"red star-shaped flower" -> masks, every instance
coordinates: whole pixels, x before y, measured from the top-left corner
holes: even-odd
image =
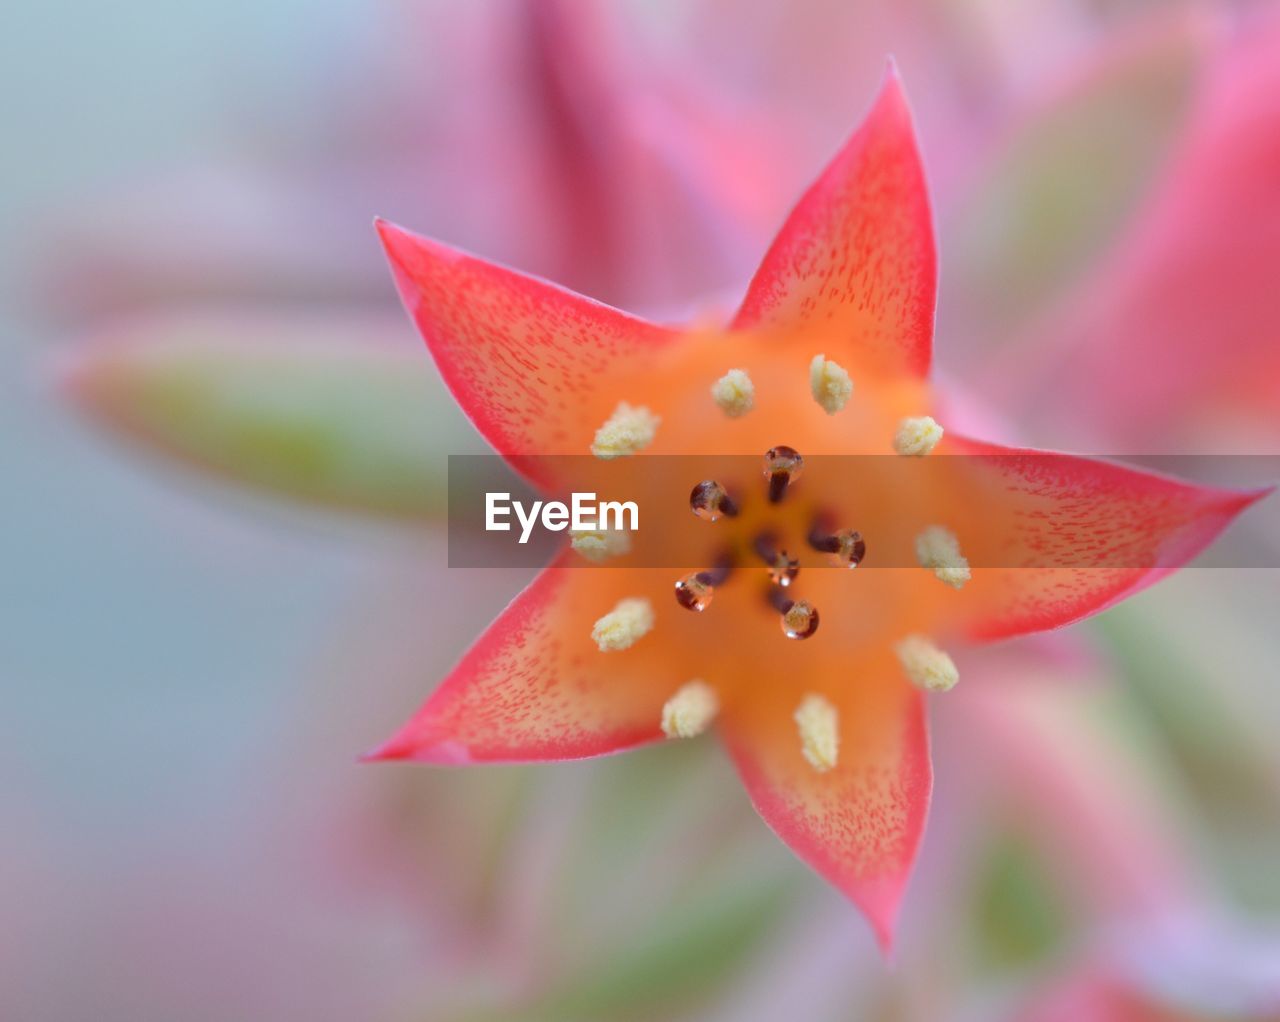
[[[570,759],[610,753],[653,740],[719,730],[762,817],[800,856],[862,908],[886,947],[922,834],[932,786],[924,696],[956,683],[956,666],[938,644],[958,635],[991,639],[1055,627],[1099,611],[1189,559],[1259,494],[1206,489],[1087,459],[1007,449],[943,433],[929,380],[937,264],[929,201],[907,103],[892,68],[868,118],[796,207],[766,256],[728,328],[666,329],[384,223],[378,224],[401,294],[455,396],[484,436],[523,473],[549,490],[587,481],[604,488],[616,466],[644,466],[653,455],[766,457],[767,483],[733,477],[741,458],[725,459],[723,478],[672,479],[669,470],[641,474],[649,549],[625,551],[608,535],[580,535],[491,626],[421,709],[373,758],[459,763]],[[654,541],[692,570],[680,577],[652,566]],[[797,574],[805,547],[827,567]],[[825,455],[866,455],[848,472]],[[886,567],[850,572],[865,555]]]

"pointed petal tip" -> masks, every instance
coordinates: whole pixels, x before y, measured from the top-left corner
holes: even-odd
[[[362,753],[357,756],[357,762],[363,764],[384,762],[404,758],[404,757],[390,750],[385,746],[379,746]]]
[[[906,888],[906,881],[893,888],[887,888],[875,893],[854,891],[846,889],[842,892],[867,921],[881,955],[887,965],[893,965],[896,960],[898,927],[900,912]]]
[[[419,238],[420,236],[397,223],[381,216],[374,216],[373,221],[373,226],[384,243],[389,243],[393,240],[398,240],[410,238]]]
[[[410,232],[391,221],[376,215],[373,220],[373,226],[388,254],[392,255],[397,245],[410,237]]]
[[[1202,487],[1207,495],[1212,495],[1214,510],[1233,519],[1252,506],[1274,493],[1278,484],[1269,484],[1263,486],[1243,488],[1213,487]]]
[[[1280,483],[1273,483],[1264,486],[1238,491],[1239,509],[1243,510],[1248,507],[1275,493]]]
[[[883,925],[872,920],[873,933],[884,964],[892,968],[896,963],[896,921]]]
[[[403,735],[396,735],[386,742],[360,755],[357,762],[374,763],[398,761],[409,761],[437,765],[462,765],[474,762],[469,749],[461,743],[447,739],[431,743],[424,743]]]
[[[884,69],[874,106],[878,107],[888,103],[894,103],[909,113],[909,106],[907,102],[905,88],[900,68],[895,57],[891,54],[886,56]]]
[[[410,230],[381,217],[375,217],[373,223],[387,255],[392,264],[408,272],[412,266],[419,272],[431,272],[438,266],[457,263],[469,258],[475,258],[472,254],[433,238]]]
[[[399,734],[384,742],[360,754],[357,758],[358,763],[374,763],[407,759],[410,753],[410,749],[407,743],[403,741]]]

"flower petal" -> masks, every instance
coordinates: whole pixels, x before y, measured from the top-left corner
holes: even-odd
[[[451,391],[485,438],[517,467],[532,472],[532,465],[521,455],[586,454],[591,436],[617,402],[619,396],[600,384],[603,376],[623,373],[672,337],[674,333],[533,277],[476,258],[383,221],[376,222],[403,301],[425,339]]]
[[[670,581],[663,572],[571,567],[564,556],[536,578],[492,624],[406,726],[366,758],[412,760],[446,764],[547,761],[584,758],[618,751],[663,737],[660,727],[663,703],[683,679],[675,674],[670,646],[662,641],[662,616],[681,612],[670,597]],[[621,600],[633,596],[648,596],[659,618],[656,629],[627,649],[601,653],[591,638],[592,624]]]
[[[974,565],[972,580],[959,595],[972,635],[983,638],[998,638],[1055,628],[1092,615],[1136,593],[1192,560],[1244,509],[1267,494],[1271,489],[1244,491],[1204,487],[1110,462],[1042,451],[1004,447],[948,435],[949,453],[969,455],[968,465],[982,482],[985,505],[978,511],[986,520],[984,534],[967,539],[965,552]]]
[[[734,322],[736,328],[808,326],[832,335],[834,343],[828,354],[856,374],[868,370],[926,376],[930,364],[936,299],[936,255],[930,203],[910,113],[896,70],[891,66],[871,113],[792,212],[758,269]]]
[[[804,693],[783,680],[726,709],[721,728],[754,806],[772,829],[810,866],[849,897],[866,915],[883,950],[890,950],[899,906],[922,837],[932,783],[923,695],[882,665],[880,674],[859,676],[854,683],[815,689],[837,706],[840,740],[837,765],[820,773],[804,758],[793,714]]]

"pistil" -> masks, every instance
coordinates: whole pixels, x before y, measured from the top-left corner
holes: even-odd
[[[792,600],[781,587],[774,586],[769,589],[769,601],[780,614],[780,624],[783,632],[788,638],[802,640],[811,637],[817,630],[819,623],[819,614],[816,608],[806,600]]]
[[[829,554],[833,564],[851,569],[857,567],[866,556],[866,543],[860,532],[852,529],[842,529],[831,533],[825,522],[817,521],[808,535],[808,542],[812,549]]]
[[[690,507],[694,514],[707,521],[714,522],[721,517],[736,517],[739,512],[738,506],[722,485],[713,480],[707,480],[697,484],[690,493]]]
[[[803,470],[803,458],[795,449],[784,445],[778,445],[768,450],[764,457],[764,475],[769,484],[768,497],[770,503],[779,503],[783,498],[789,486],[800,478]]]
[[[721,555],[714,568],[691,573],[678,580],[675,584],[675,597],[678,604],[688,610],[700,612],[706,609],[713,600],[716,587],[727,581],[733,570],[733,562],[730,555]]]

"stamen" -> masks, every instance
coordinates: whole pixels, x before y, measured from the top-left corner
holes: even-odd
[[[895,650],[907,676],[913,684],[927,691],[944,692],[954,687],[959,679],[957,668],[949,655],[937,647],[928,639],[919,635],[910,635],[896,645]]]
[[[571,543],[572,549],[590,562],[601,563],[612,557],[625,555],[630,552],[631,546],[630,533],[624,530],[604,529],[586,529],[572,533]]]
[[[732,369],[711,386],[711,395],[719,408],[730,418],[738,418],[750,412],[754,406],[754,386],[748,374],[743,369]]]
[[[803,471],[803,459],[797,451],[785,445],[780,445],[769,449],[764,456],[764,474],[769,483],[769,502],[779,503],[792,482],[798,481]]]
[[[968,560],[961,554],[958,540],[954,533],[942,526],[930,526],[916,538],[916,552],[919,565],[933,571],[937,578],[956,589],[960,588],[972,578]]]
[[[661,419],[644,406],[633,406],[621,401],[610,418],[597,430],[591,448],[592,453],[604,461],[635,454],[652,443]]]
[[[894,439],[894,449],[899,455],[910,456],[921,456],[929,454],[943,437],[944,431],[931,416],[904,418],[900,423]]]
[[[857,567],[866,555],[866,544],[860,532],[852,529],[843,529],[831,534],[820,521],[811,530],[808,537],[809,544],[815,550],[830,554],[830,559],[834,565],[851,569]]]
[[[852,393],[853,385],[849,373],[837,363],[826,359],[823,354],[817,354],[812,360],[810,366],[810,386],[812,395],[819,405],[830,415],[834,415],[846,405]]]
[[[738,506],[719,483],[708,479],[696,485],[690,495],[690,506],[694,514],[707,521],[714,522],[720,517],[735,517],[738,513]]]
[[[718,713],[719,703],[715,690],[703,680],[696,679],[686,683],[664,704],[661,725],[663,733],[669,738],[693,738],[706,731]]]
[[[653,608],[648,600],[643,598],[624,598],[609,612],[596,621],[592,629],[591,636],[601,652],[626,650],[653,629],[655,618]]]
[[[830,701],[818,694],[807,694],[793,713],[801,741],[801,752],[807,762],[819,773],[826,773],[837,765],[839,746],[839,726],[838,711]]]

